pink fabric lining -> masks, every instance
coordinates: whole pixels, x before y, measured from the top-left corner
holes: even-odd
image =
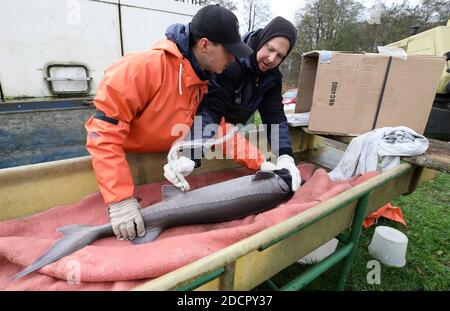
[[[152,243],[136,246],[127,241],[119,241],[112,237],[102,239],[78,251],[19,280],[11,281],[11,277],[30,264],[53,244],[61,235],[56,229],[62,226],[72,224],[87,224],[98,225],[106,223],[108,219],[104,204],[99,193],[90,194],[77,203],[53,208],[39,214],[23,219],[0,222],[0,289],[5,290],[126,290],[176,269],[219,250],[316,205],[374,176],[375,172],[345,181],[332,182],[325,171],[321,169],[314,171],[314,166],[310,164],[299,165],[304,184],[298,192],[288,201],[273,209],[257,215],[253,215],[237,220],[214,224],[181,226],[167,229]],[[241,168],[222,172],[188,177],[192,189],[229,179],[251,174],[249,170]],[[142,199],[141,206],[148,206],[161,200],[161,189],[162,181],[137,187],[137,196]],[[77,281],[77,267],[79,267],[80,284],[72,285],[67,281]]]

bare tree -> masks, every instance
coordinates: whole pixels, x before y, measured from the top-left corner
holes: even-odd
[[[445,25],[447,21],[450,17],[450,4],[448,0],[422,0],[420,6],[415,7],[416,14],[418,17],[418,21],[417,26],[421,26],[421,31],[435,27],[439,25]]]
[[[410,36],[410,26],[420,26],[419,32],[441,25],[445,25],[450,15],[450,9],[449,0],[422,0],[421,4],[413,6],[409,2],[405,1],[388,6],[382,2],[377,20],[363,21],[362,17],[364,8],[355,0],[312,0],[297,12],[296,23],[298,30],[297,44],[281,67],[284,84],[293,88],[298,82],[298,78],[301,56],[304,52],[323,49],[341,51],[356,51],[377,52],[376,46],[389,44]],[[371,12],[368,6],[365,10]]]
[[[338,43],[338,40],[341,34],[348,26],[356,23],[362,11],[363,6],[354,0],[313,0],[306,5],[298,15],[299,41],[299,47],[305,51],[313,49],[335,49]]]
[[[246,27],[246,31],[252,31],[263,26],[267,22],[271,19],[271,10],[270,3],[266,0],[242,0],[243,8],[243,18]]]
[[[214,4],[218,4],[230,10],[231,11],[236,11],[237,9],[237,5],[234,0],[205,0],[201,1],[201,4],[207,5]]]

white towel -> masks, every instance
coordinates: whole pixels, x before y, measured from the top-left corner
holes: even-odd
[[[343,180],[359,174],[377,170],[378,159],[381,158],[381,171],[383,172],[399,165],[400,161],[399,156],[412,156],[422,154],[428,149],[429,144],[428,139],[407,127],[400,126],[398,127],[386,127],[377,129],[354,138],[349,145],[343,157],[336,167],[328,174],[332,180]]]

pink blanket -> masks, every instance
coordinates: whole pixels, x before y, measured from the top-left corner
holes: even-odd
[[[23,219],[0,222],[0,290],[126,290],[181,267],[202,257],[206,256],[316,205],[334,196],[371,177],[377,173],[371,173],[346,181],[332,182],[325,171],[321,169],[314,171],[314,167],[308,163],[299,166],[304,184],[298,192],[288,201],[269,211],[237,220],[214,224],[184,226],[167,229],[152,243],[136,246],[127,241],[119,241],[112,237],[102,239],[78,251],[19,280],[11,281],[11,277],[30,264],[53,244],[61,235],[54,229],[69,224],[84,224],[99,225],[108,222],[106,209],[99,193],[88,195],[79,202],[74,204],[56,207],[36,215]],[[192,188],[196,188],[249,174],[249,170],[241,168],[217,173],[212,173],[200,176],[193,176],[188,179]],[[162,181],[137,187],[137,195],[142,199],[141,206],[147,206],[161,200],[161,190]]]

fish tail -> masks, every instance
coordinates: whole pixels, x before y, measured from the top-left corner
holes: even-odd
[[[90,233],[91,233],[94,226],[86,225],[69,225],[56,229],[64,235],[58,240],[44,253],[29,266],[24,269],[12,277],[13,281],[24,276],[56,261],[66,256],[71,254],[80,249],[90,244],[96,238],[95,234],[89,237]],[[79,244],[74,248],[69,251],[63,245],[63,243],[78,239]],[[88,238],[84,237],[88,236]]]

